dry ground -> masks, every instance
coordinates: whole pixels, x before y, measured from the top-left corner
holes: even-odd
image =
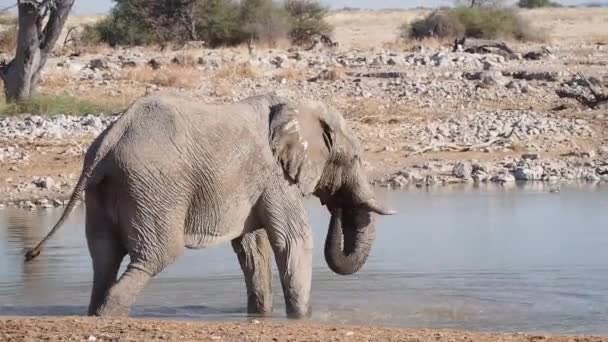
[[[430,341],[445,342],[460,341],[467,342],[471,341],[486,342],[494,341],[515,342],[590,342],[608,341],[608,337],[590,336],[550,336],[542,334],[504,334],[482,333],[429,329],[397,329],[374,327],[337,326],[303,323],[272,323],[268,322],[242,323],[190,322],[162,321],[131,319],[112,320],[68,317],[69,318],[8,318],[0,319],[0,340],[5,341],[157,341],[249,341],[253,342],[278,341],[296,342],[301,341],[412,341]]]

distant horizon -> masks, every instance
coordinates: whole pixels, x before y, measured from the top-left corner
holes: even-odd
[[[329,6],[333,10],[339,10],[345,8],[349,8],[365,10],[400,9],[408,9],[420,7],[431,8],[453,5],[454,1],[450,0],[384,0],[380,1],[366,0],[321,0],[322,3]],[[112,7],[114,3],[110,0],[98,0],[94,1],[86,0],[76,0],[73,10],[73,13],[77,15],[83,15],[106,14]],[[557,0],[558,3],[566,6],[595,4],[608,5],[608,0],[600,0],[596,1],[590,0]],[[16,2],[16,0],[0,0],[0,8],[5,8]],[[514,3],[517,1],[508,1]]]

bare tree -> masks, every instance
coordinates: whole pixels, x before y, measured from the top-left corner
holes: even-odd
[[[15,57],[8,64],[3,60],[0,65],[0,77],[4,81],[6,100],[12,102],[27,99],[33,94],[40,78],[40,74],[62,30],[66,20],[75,0],[18,0],[18,29],[17,46]]]

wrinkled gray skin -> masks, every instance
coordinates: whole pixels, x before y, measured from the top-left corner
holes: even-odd
[[[249,313],[266,314],[272,312],[271,275],[271,255],[273,251],[282,284],[288,316],[297,318],[309,315],[313,239],[303,204],[303,195],[316,194],[332,214],[325,246],[325,257],[330,268],[338,274],[352,274],[361,268],[369,255],[374,236],[373,213],[392,214],[376,203],[361,164],[359,145],[338,112],[317,102],[293,104],[270,94],[227,105],[202,104],[171,96],[148,96],[135,101],[119,119],[96,139],[86,153],[83,170],[70,202],[60,220],[40,244],[26,254],[26,261],[35,258],[48,238],[58,229],[85,192],[86,214],[86,237],[93,265],[94,277],[88,315],[111,316],[126,316],[139,293],[154,276],[176,260],[188,248],[197,249],[231,241],[245,276]],[[117,279],[119,265],[127,253],[131,260],[125,272]]]

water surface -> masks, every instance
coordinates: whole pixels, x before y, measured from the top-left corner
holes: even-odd
[[[376,243],[368,263],[357,275],[343,277],[333,274],[325,264],[322,249],[329,216],[315,199],[308,201],[307,206],[315,235],[312,303],[314,320],[328,323],[369,324],[406,327],[429,327],[500,331],[540,331],[552,333],[608,333],[608,188],[595,185],[561,187],[560,193],[551,193],[548,188],[533,184],[528,186],[488,187],[459,186],[394,192],[378,190],[379,196],[399,211],[399,215],[379,218]],[[88,304],[92,272],[84,232],[84,209],[78,209],[35,262],[24,265],[22,258],[25,248],[33,246],[59,218],[62,209],[31,212],[9,208],[0,211],[0,315],[84,315]],[[140,296],[133,310],[134,316],[207,320],[246,320],[245,287],[237,260],[229,244],[203,250],[190,251],[154,279]],[[284,319],[284,306],[275,266],[274,273],[275,319]]]

